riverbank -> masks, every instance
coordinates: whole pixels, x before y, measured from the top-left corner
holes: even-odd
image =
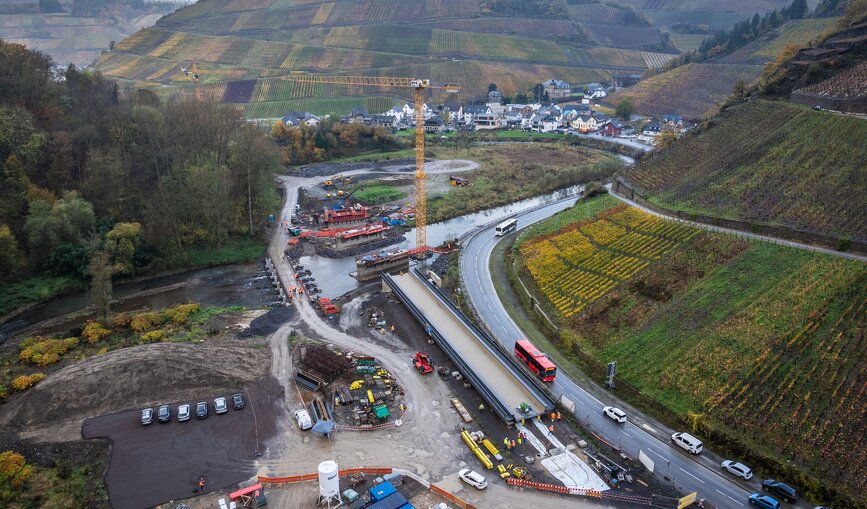
[[[151,272],[140,274],[135,277],[116,280],[113,284],[118,285],[145,281],[175,275],[194,270],[235,264],[252,262],[258,259],[264,250],[264,246],[260,240],[242,238],[231,242],[219,249],[207,248],[200,248],[169,258]],[[38,306],[58,298],[85,291],[87,287],[86,282],[66,276],[58,277],[43,273],[27,279],[10,284],[0,286],[0,324],[5,324]]]

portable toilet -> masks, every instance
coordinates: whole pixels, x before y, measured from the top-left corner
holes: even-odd
[[[387,482],[382,483],[371,487],[369,491],[372,502],[376,502],[382,500],[395,493],[396,493],[396,489],[391,483]]]

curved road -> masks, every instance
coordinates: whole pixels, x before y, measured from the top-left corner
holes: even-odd
[[[671,478],[679,488],[688,492],[697,491],[700,497],[709,501],[721,508],[738,508],[747,506],[749,493],[760,490],[760,481],[755,479],[749,484],[723,474],[718,463],[709,457],[707,449],[699,458],[693,457],[670,445],[668,431],[655,429],[656,425],[640,422],[641,416],[630,414],[630,420],[621,426],[601,414],[603,406],[618,404],[612,400],[604,403],[560,372],[549,388],[555,399],[564,396],[575,403],[575,415],[585,423],[586,428],[613,444],[617,444],[630,458],[637,458],[640,449],[654,461],[656,475]],[[513,351],[515,339],[526,337],[509,315],[497,296],[489,270],[489,263],[493,248],[501,238],[495,235],[494,226],[485,226],[464,239],[460,262],[460,270],[469,299],[481,320],[496,339],[509,351]],[[575,197],[517,215],[519,230],[569,207],[575,202]]]

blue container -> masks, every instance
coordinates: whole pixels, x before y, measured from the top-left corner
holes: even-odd
[[[367,509],[399,509],[408,503],[407,499],[399,493],[395,493],[370,505]]]
[[[369,489],[371,501],[376,502],[384,499],[397,492],[395,488],[390,482],[384,482],[380,484],[372,487]]]

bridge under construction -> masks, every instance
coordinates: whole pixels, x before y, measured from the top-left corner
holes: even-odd
[[[508,423],[531,418],[551,411],[554,407],[553,401],[547,397],[544,391],[534,385],[521,370],[510,355],[500,350],[493,340],[469,321],[466,316],[423,276],[414,269],[400,275],[383,274],[383,282],[401,301],[455,364],[460,372],[474,385],[496,414]],[[522,405],[527,411],[521,411]]]

